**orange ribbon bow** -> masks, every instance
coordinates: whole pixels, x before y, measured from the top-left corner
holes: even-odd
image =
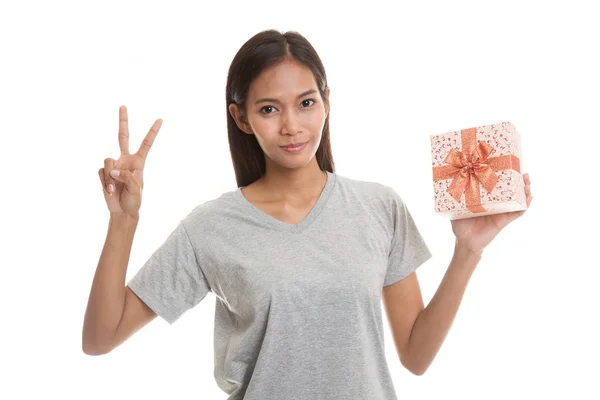
[[[476,128],[461,129],[462,152],[452,148],[444,161],[449,165],[433,167],[433,182],[453,178],[447,191],[460,203],[462,194],[465,193],[465,201],[467,209],[474,213],[487,211],[481,204],[479,182],[491,194],[499,179],[495,171],[510,169],[520,172],[520,159],[512,154],[495,157],[489,157],[495,148],[487,143],[476,141]]]

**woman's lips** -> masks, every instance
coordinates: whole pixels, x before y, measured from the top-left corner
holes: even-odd
[[[293,146],[281,147],[284,151],[292,153],[296,153],[301,151],[306,147],[306,143],[303,143],[296,146]]]

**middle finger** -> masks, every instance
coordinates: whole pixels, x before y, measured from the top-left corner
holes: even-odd
[[[157,119],[153,125],[150,129],[139,148],[137,154],[141,156],[145,163],[149,151],[159,131],[162,124],[162,119]]]

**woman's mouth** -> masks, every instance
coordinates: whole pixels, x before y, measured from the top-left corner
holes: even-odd
[[[302,143],[300,144],[293,145],[287,146],[282,146],[281,148],[287,152],[293,153],[297,153],[301,151],[305,148],[307,143]]]

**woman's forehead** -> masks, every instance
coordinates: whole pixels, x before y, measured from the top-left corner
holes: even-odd
[[[295,100],[298,96],[311,89],[316,89],[316,83],[311,70],[304,66],[289,62],[283,62],[266,70],[258,76],[251,84],[249,90],[249,96],[258,99],[258,97],[267,97],[275,99],[286,99]]]

